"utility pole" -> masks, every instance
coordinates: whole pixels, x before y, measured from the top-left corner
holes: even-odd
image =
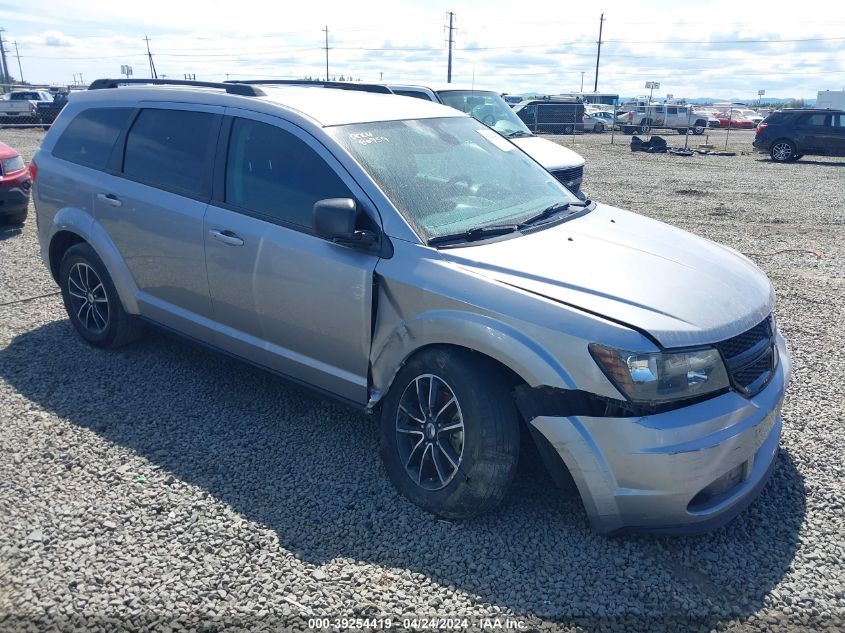
[[[10,84],[10,80],[6,58],[5,51],[5,45],[4,45],[2,33],[5,32],[5,29],[0,28],[0,62],[2,62],[2,84]]]
[[[20,80],[21,83],[24,83],[24,81],[21,64],[20,60],[20,56],[18,50],[18,46],[16,41],[14,41],[15,53],[16,55],[19,68]]]
[[[584,81],[585,71],[581,71],[581,76],[582,74],[581,81],[581,87],[580,92],[583,93],[583,89]]]
[[[326,68],[326,81],[329,81],[329,57],[328,34],[328,29],[327,24],[323,30],[325,34],[325,46]]]
[[[149,46],[149,38],[145,35],[144,39],[146,43],[147,52],[149,63],[150,68],[151,78],[158,78],[155,67],[152,54],[151,54]]]
[[[454,13],[450,11],[448,14],[449,18],[448,35],[448,55],[447,78],[447,83],[451,83],[452,73],[452,51],[454,40],[453,36],[454,26],[453,28]]]
[[[596,68],[595,75],[594,92],[597,92],[598,81],[599,71],[600,55],[602,40],[603,25],[604,19],[604,15],[602,12],[600,19],[600,28],[597,52]]]

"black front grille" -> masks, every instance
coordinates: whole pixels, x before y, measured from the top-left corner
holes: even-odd
[[[714,345],[721,353],[725,361],[727,369],[734,387],[743,394],[752,396],[759,392],[770,380],[776,368],[777,356],[774,345],[774,335],[771,315],[754,327],[736,336]]]
[[[580,183],[583,177],[584,165],[576,167],[564,169],[552,170],[551,173],[556,179],[566,186],[570,186],[577,183]]]

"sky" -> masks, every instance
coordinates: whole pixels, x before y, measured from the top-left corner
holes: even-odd
[[[627,96],[646,95],[645,81],[660,82],[654,96],[756,100],[760,89],[769,97],[816,97],[817,91],[845,89],[845,2],[823,2],[802,14],[797,2],[738,0],[689,1],[679,0],[614,0],[571,2],[540,0],[519,3],[501,0],[393,0],[286,2],[145,0],[141,2],[105,0],[28,0],[24,2],[0,2],[0,17],[10,74],[38,84],[67,85],[80,77],[85,84],[98,77],[118,77],[122,65],[132,65],[134,78],[150,77],[146,35],[158,74],[180,79],[190,73],[200,80],[325,77],[325,28],[328,28],[329,74],[370,81],[417,83],[446,82],[447,69],[448,11],[454,12],[453,83],[478,85],[513,94],[529,92],[561,93],[593,89],[600,16],[605,15],[597,90]]]

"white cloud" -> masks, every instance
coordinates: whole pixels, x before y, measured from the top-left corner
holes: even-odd
[[[158,72],[176,77],[192,72],[199,79],[218,80],[236,76],[277,77],[320,76],[325,73],[324,26],[329,25],[330,72],[379,81],[445,81],[446,70],[446,10],[457,13],[453,81],[478,83],[509,92],[542,91],[558,92],[579,89],[583,73],[585,89],[593,85],[600,7],[547,0],[535,0],[531,13],[515,9],[510,0],[458,1],[375,0],[367,3],[328,2],[268,4],[257,0],[242,0],[236,5],[220,0],[181,2],[150,0],[140,3],[115,3],[111,0],[29,0],[25,8],[0,11],[9,40],[18,40],[26,79],[48,83],[67,83],[76,72],[87,79],[118,75],[121,64],[133,65],[136,78],[148,74],[144,35],[148,35]],[[629,0],[604,0],[605,21],[599,89],[627,95],[642,94],[645,80],[661,81],[663,91],[680,96],[747,97],[766,87],[772,96],[814,96],[817,89],[845,83],[845,60],[838,54],[845,41],[818,38],[845,38],[845,2],[827,5],[824,19],[783,21],[779,11],[757,11],[738,24],[735,0],[667,4],[660,0],[639,1],[634,15]],[[61,30],[43,31],[45,19],[61,16]],[[807,40],[769,43],[749,40]]]

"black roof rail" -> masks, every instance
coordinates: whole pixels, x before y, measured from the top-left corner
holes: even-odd
[[[88,90],[116,88],[122,85],[167,85],[184,86],[205,87],[222,89],[231,94],[246,96],[264,96],[266,93],[258,88],[238,82],[229,82],[223,83],[188,80],[166,79],[151,79],[135,78],[129,79],[124,78],[120,79],[96,79],[89,85]]]
[[[284,80],[280,79],[258,80],[229,80],[225,83],[229,84],[256,85],[278,85],[301,86],[311,86],[368,92],[382,94],[394,94],[387,86],[379,84],[351,82],[330,81],[318,80]]]

